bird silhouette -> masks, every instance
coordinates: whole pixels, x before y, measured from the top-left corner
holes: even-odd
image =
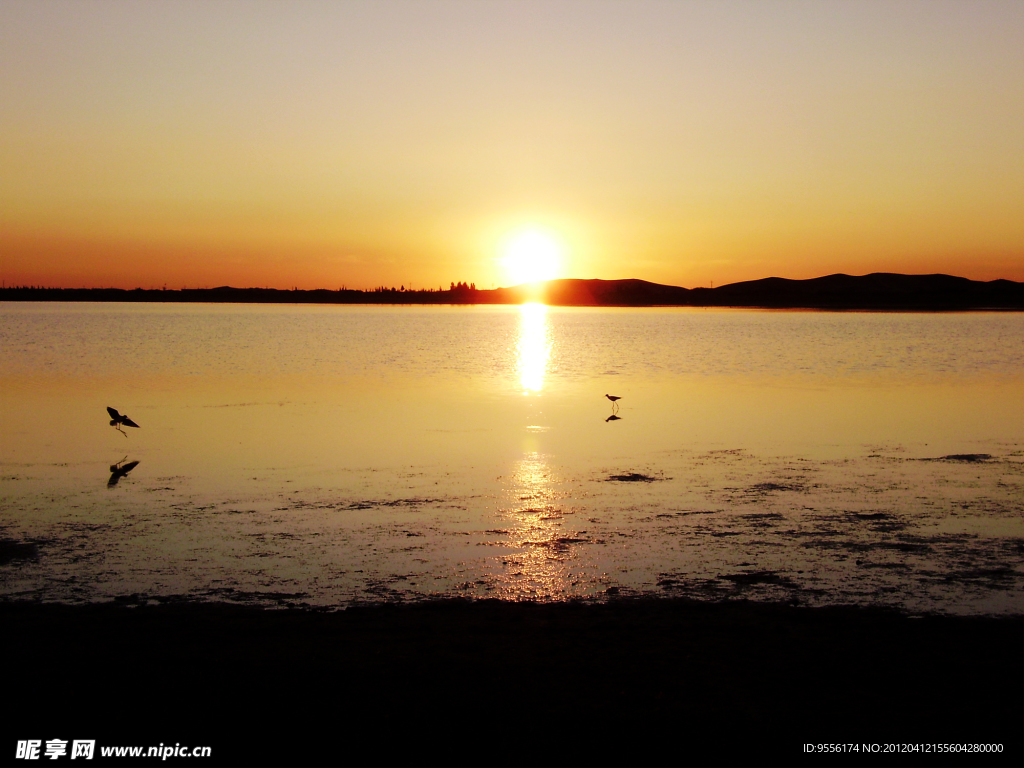
[[[133,461],[126,464],[127,456],[125,458],[110,467],[111,474],[107,484],[109,488],[116,486],[119,480],[124,477],[138,465],[139,461]]]
[[[619,396],[614,396],[607,394],[604,396],[612,402],[613,409],[618,409],[617,401],[622,398]]]
[[[110,425],[114,427],[119,431],[127,438],[127,433],[125,433],[121,427],[124,426],[139,428],[139,425],[137,424],[127,416],[121,414],[116,410],[108,406],[106,409],[111,418]]]

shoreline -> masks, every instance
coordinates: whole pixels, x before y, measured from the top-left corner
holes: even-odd
[[[452,283],[450,288],[408,290],[382,286],[371,290],[349,289],[288,289],[222,286],[214,288],[155,289],[11,287],[0,288],[0,301],[117,302],[165,303],[244,303],[378,305],[514,305],[537,301],[552,306],[587,307],[668,307],[825,310],[830,311],[1024,311],[1024,284],[1008,280],[976,281],[948,275],[909,275],[890,273],[876,273],[860,276],[840,274],[800,280],[773,277],[724,285],[714,288],[696,287],[691,289],[635,279],[560,279],[505,288],[479,289],[474,284]]]
[[[668,598],[622,598],[600,603],[507,603],[496,600],[448,600],[360,606],[333,612],[190,603],[149,606],[0,603],[9,667],[7,681],[22,703],[5,728],[13,738],[70,738],[72,731],[110,743],[214,743],[222,756],[296,748],[296,738],[317,730],[308,723],[326,716],[342,738],[357,738],[384,716],[396,733],[413,732],[428,740],[424,748],[441,748],[445,732],[483,726],[522,733],[522,720],[549,724],[543,734],[575,743],[586,735],[579,728],[613,729],[611,740],[644,734],[645,744],[675,742],[678,749],[717,733],[733,733],[726,752],[797,754],[805,742],[1001,742],[1009,752],[1019,730],[1016,705],[1005,703],[1024,680],[1024,617],[913,616],[882,608],[836,607],[810,608],[738,600],[710,603]]]

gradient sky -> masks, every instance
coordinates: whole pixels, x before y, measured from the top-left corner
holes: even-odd
[[[1024,280],[1024,3],[1019,0],[799,2],[503,1],[437,2],[245,2],[1,0],[0,19],[0,274],[7,285],[104,286],[435,287],[462,280],[486,287],[510,284],[499,260],[510,235],[531,226],[557,240],[564,255],[558,276],[643,279],[689,287],[774,276],[797,278],[888,271]]]

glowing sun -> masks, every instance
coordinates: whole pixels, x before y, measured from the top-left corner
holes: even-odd
[[[537,229],[527,229],[510,236],[503,249],[502,267],[510,286],[554,279],[559,275],[562,267],[563,250],[559,243],[551,236]]]

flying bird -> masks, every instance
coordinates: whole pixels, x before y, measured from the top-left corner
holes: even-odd
[[[137,424],[126,415],[122,415],[116,410],[108,406],[106,409],[111,418],[110,425],[114,427],[119,431],[127,438],[127,433],[125,433],[121,427],[124,426],[139,428],[139,425]]]
[[[616,402],[622,398],[619,396],[613,396],[605,393],[605,397],[611,401],[613,406],[613,409],[618,407]]]

